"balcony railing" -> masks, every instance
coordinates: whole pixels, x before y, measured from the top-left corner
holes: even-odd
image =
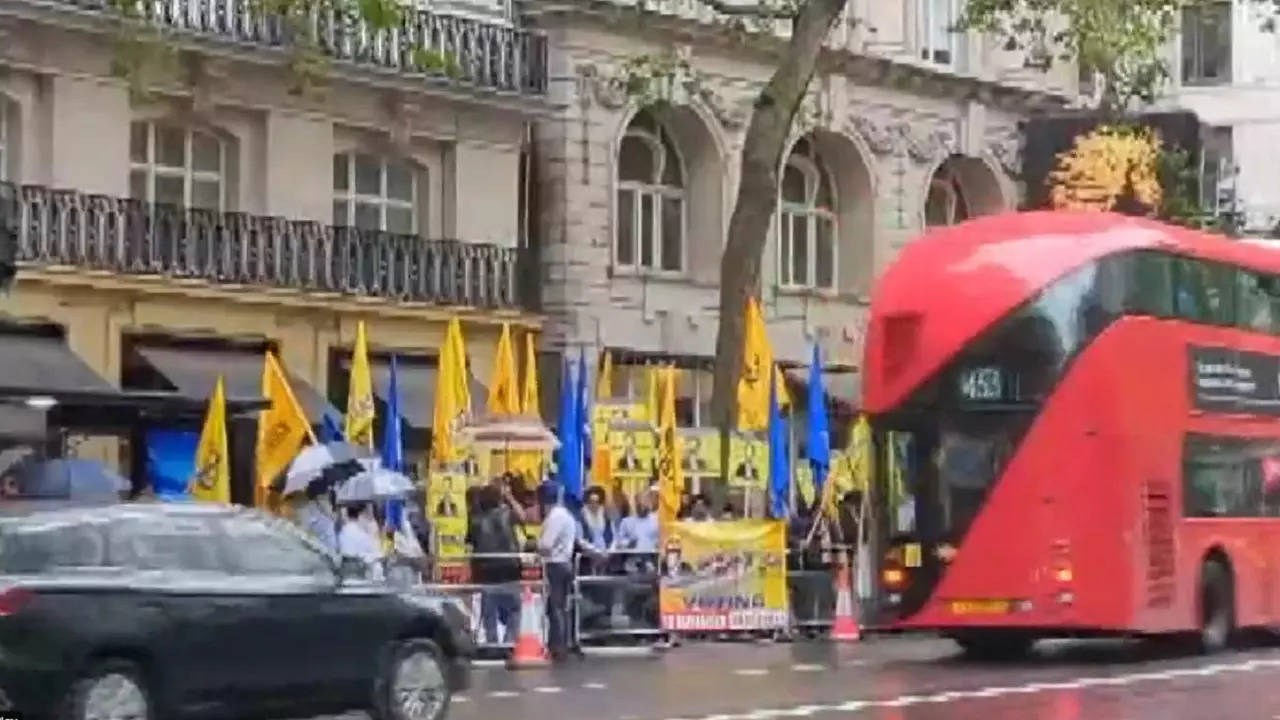
[[[400,25],[388,30],[373,30],[360,20],[335,11],[316,12],[311,18],[310,39],[334,61],[409,74],[428,76],[480,89],[529,95],[544,95],[547,88],[547,39],[540,33],[507,25],[415,8],[404,11]],[[261,0],[144,0],[136,5],[142,17],[161,28],[224,41],[281,49],[291,44],[281,18],[261,12]],[[111,0],[53,0],[55,5],[113,14]],[[424,65],[422,58],[435,59]]]
[[[7,227],[15,238],[18,269],[60,267],[130,276],[156,276],[230,286],[252,286],[380,298],[395,301],[495,309],[524,309],[517,290],[523,250],[362,230],[234,212],[195,210],[45,188],[0,183],[0,252]]]

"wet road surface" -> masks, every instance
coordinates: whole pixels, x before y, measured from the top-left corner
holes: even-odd
[[[1211,657],[1181,654],[1144,642],[1044,643],[1033,656],[1016,663],[982,663],[963,659],[948,640],[885,638],[852,645],[799,644],[691,644],[651,657],[595,657],[546,670],[477,669],[474,686],[455,703],[450,720],[601,720],[762,720],[791,718],[873,720],[1163,720],[1167,718],[1230,720],[1280,719],[1280,644],[1260,645]]]

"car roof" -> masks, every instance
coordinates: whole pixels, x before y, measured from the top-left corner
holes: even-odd
[[[210,517],[227,516],[244,512],[243,508],[220,504],[187,502],[176,503],[150,502],[100,504],[57,501],[19,501],[0,503],[0,521],[21,519],[39,522],[60,522],[69,523],[91,521],[108,521],[126,518],[149,517]]]

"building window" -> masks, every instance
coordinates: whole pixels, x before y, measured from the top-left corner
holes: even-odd
[[[1200,5],[1194,4],[1182,9],[1182,80],[1184,84],[1199,85],[1227,84],[1231,78],[1232,45],[1231,38],[1231,2],[1222,2]]]
[[[618,181],[615,250],[615,266],[642,271],[681,272],[684,268],[685,185],[682,163],[670,135],[650,113],[643,111],[633,119],[622,140],[618,157]]]
[[[1233,159],[1232,127],[1206,127],[1202,129],[1201,176],[1201,203],[1206,212],[1210,213],[1216,217],[1235,210],[1236,201],[1235,182],[1237,174]]]
[[[917,35],[920,57],[927,61],[944,65],[953,65],[958,55],[958,36],[956,30],[956,24],[960,15],[961,0],[916,0]]]
[[[784,169],[781,184],[779,241],[780,263],[780,284],[785,287],[800,288],[835,289],[837,222],[834,195],[829,174],[821,163],[809,140],[803,139],[796,144]]]
[[[165,124],[148,122],[134,122],[131,126],[130,159],[130,193],[132,198],[150,203],[165,204],[189,208],[219,211],[224,209],[225,196],[227,152],[226,143],[212,133]]]
[[[931,181],[925,207],[925,227],[936,227],[953,225],[968,219],[970,214],[960,181],[952,169],[945,165],[940,168]]]
[[[417,207],[419,171],[411,164],[359,153],[338,153],[333,157],[334,224],[338,226],[351,226],[364,230],[382,231],[399,234],[417,234],[419,225]]]

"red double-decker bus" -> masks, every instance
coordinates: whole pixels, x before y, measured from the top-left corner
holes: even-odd
[[[1041,637],[1196,632],[1207,651],[1225,647],[1236,628],[1280,624],[1280,250],[1124,216],[1036,212],[985,218],[929,233],[907,247],[883,276],[873,297],[864,368],[864,405],[872,416],[884,471],[876,488],[881,564],[878,596],[884,627],[941,631],[975,653],[1020,653]]]

